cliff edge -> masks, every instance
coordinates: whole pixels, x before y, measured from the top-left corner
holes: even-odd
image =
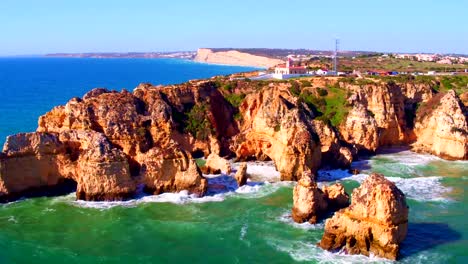
[[[245,66],[268,68],[275,66],[275,65],[283,63],[283,61],[279,59],[275,59],[266,57],[249,54],[250,53],[240,52],[236,50],[222,51],[214,51],[211,49],[203,48],[199,48],[195,57],[194,61],[206,63]]]

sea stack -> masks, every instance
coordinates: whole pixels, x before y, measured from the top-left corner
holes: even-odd
[[[319,244],[321,248],[332,251],[344,249],[349,254],[362,254],[367,256],[371,253],[377,256],[393,260],[397,259],[399,254],[400,244],[406,237],[408,226],[408,207],[406,203],[405,196],[393,183],[380,174],[372,174],[357,188],[353,191],[351,204],[350,206],[335,213],[333,217],[327,220],[325,226],[325,232]]]
[[[299,223],[308,222],[312,224],[316,223],[326,210],[328,206],[327,202],[323,193],[317,186],[316,182],[315,182],[311,173],[305,172],[294,188],[293,195],[294,204],[292,210],[292,217],[295,222]]]

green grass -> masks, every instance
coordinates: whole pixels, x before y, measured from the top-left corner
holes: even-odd
[[[327,93],[321,93],[321,96],[316,96],[310,92],[306,90],[302,92],[299,96],[301,102],[307,104],[317,117],[317,119],[336,126],[340,125],[345,119],[348,113],[350,108],[347,102],[347,93],[345,89],[330,86],[326,88]]]
[[[233,94],[228,94],[224,96],[227,101],[233,106],[237,108],[238,108],[246,96],[245,94],[237,94],[231,93]]]

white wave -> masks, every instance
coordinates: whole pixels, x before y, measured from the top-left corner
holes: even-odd
[[[247,162],[247,173],[251,179],[255,180],[256,181],[262,181],[276,182],[280,180],[280,173],[276,170],[275,165],[273,161],[250,161],[252,162]],[[233,163],[232,166],[234,170],[237,170],[238,168],[241,163]]]
[[[116,206],[133,207],[143,203],[168,203],[181,204],[194,203],[217,202],[223,201],[228,197],[234,196],[241,198],[257,198],[266,196],[277,191],[279,188],[292,185],[292,182],[276,182],[272,183],[268,182],[254,182],[249,180],[246,185],[238,188],[237,183],[231,176],[220,174],[222,175],[207,175],[208,185],[207,195],[199,197],[186,191],[182,191],[175,193],[165,193],[157,195],[143,195],[138,198],[126,201],[97,202],[91,201],[81,201],[83,200],[73,201],[72,197],[58,198],[60,201],[70,203],[74,205],[87,208],[108,209]]]
[[[320,230],[324,229],[324,221],[320,222],[316,224],[311,224],[307,222],[303,223],[298,223],[294,222],[291,215],[291,211],[287,211],[289,212],[286,212],[280,216],[279,221],[285,223],[294,227],[306,230]]]
[[[307,261],[312,261],[320,263],[392,263],[394,262],[385,259],[372,256],[368,257],[363,255],[349,255],[342,252],[334,253],[324,250],[320,248],[314,244],[309,242],[297,241],[285,241],[272,239],[268,243],[276,249],[280,251],[288,253],[294,260],[302,262]]]
[[[452,191],[452,188],[445,186],[441,183],[442,177],[437,176],[421,177],[405,178],[397,177],[386,177],[386,178],[395,183],[398,188],[405,194],[407,198],[420,201],[452,201],[446,195]],[[336,170],[322,170],[318,172],[318,180],[323,182],[353,180],[362,183],[368,176],[368,174],[362,173],[355,175],[349,173],[348,171],[338,169]]]
[[[16,216],[10,216],[7,221],[17,224],[18,222],[18,220],[14,217]]]
[[[406,151],[402,151],[394,153],[385,153],[379,154],[375,156],[377,158],[381,158],[390,159],[401,164],[409,166],[426,165],[434,161],[444,161],[444,160],[434,155],[417,153],[409,150],[404,150]]]
[[[248,228],[248,225],[246,224],[244,224],[241,229],[240,234],[239,240],[240,238],[240,240],[244,240],[245,236],[246,236]]]

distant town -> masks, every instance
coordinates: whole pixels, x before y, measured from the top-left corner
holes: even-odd
[[[220,48],[208,49],[204,48],[197,51],[153,52],[131,52],[121,53],[117,52],[107,53],[58,53],[44,55],[48,57],[83,58],[171,58],[186,59],[201,62],[231,65],[249,66],[265,68],[255,79],[285,79],[306,76],[322,76],[326,75],[355,76],[359,77],[364,75],[373,76],[390,76],[403,74],[420,75],[468,75],[468,55],[454,54],[401,53],[383,53],[363,51],[332,51],[297,49],[274,49],[254,48],[248,49]]]

